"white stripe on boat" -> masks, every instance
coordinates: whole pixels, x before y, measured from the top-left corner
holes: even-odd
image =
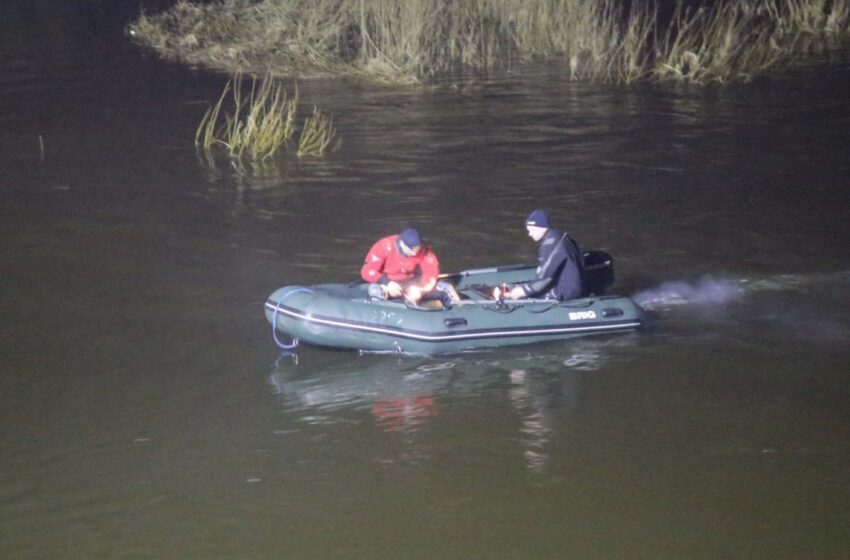
[[[480,331],[472,333],[463,333],[440,335],[417,334],[399,329],[393,329],[363,325],[329,319],[319,318],[294,311],[266,302],[264,306],[272,311],[309,322],[340,328],[390,335],[397,337],[433,342],[479,338],[560,334],[575,332],[581,332],[615,330],[621,330],[625,328],[639,328],[641,325],[640,321],[634,321],[605,325],[594,325],[532,329],[489,331]]]

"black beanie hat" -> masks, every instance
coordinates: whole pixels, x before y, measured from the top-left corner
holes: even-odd
[[[406,228],[400,233],[399,238],[407,247],[412,248],[418,247],[422,245],[421,238],[417,230],[412,228]]]
[[[544,228],[549,228],[549,223],[548,218],[546,214],[543,210],[537,209],[527,216],[526,223],[527,226],[532,226]]]

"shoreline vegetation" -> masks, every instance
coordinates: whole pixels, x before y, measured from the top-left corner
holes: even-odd
[[[662,16],[654,0],[372,0],[217,0],[210,2],[180,0],[166,12],[150,15],[144,13],[127,27],[131,37],[165,57],[229,72],[271,73],[296,78],[345,76],[394,85],[421,84],[456,71],[487,73],[527,61],[562,59],[572,79],[626,84],[651,80],[702,84],[745,81],[814,51],[841,48],[850,34],[850,0],[721,0],[688,7],[682,2]]]

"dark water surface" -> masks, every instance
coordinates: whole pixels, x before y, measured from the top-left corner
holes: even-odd
[[[330,82],[299,83],[306,111],[314,104],[334,115],[344,140],[341,149],[322,162],[285,157],[277,177],[244,180],[224,168],[217,175],[199,165],[191,146],[196,124],[227,78],[166,63],[127,44],[121,25],[138,12],[137,2],[14,2],[0,10],[0,559],[174,558],[648,558],[846,558],[850,545],[850,211],[847,146],[850,133],[850,64],[833,60],[739,86],[694,88],[646,85],[628,88],[570,83],[557,66],[534,66],[481,83],[399,90]],[[586,248],[606,248],[617,257],[618,289],[654,310],[661,320],[654,332],[428,359],[300,349],[297,356],[280,355],[262,314],[262,302],[278,285],[354,279],[369,243],[410,223],[421,228],[448,270],[531,261],[535,248],[522,229],[523,217],[541,205]]]

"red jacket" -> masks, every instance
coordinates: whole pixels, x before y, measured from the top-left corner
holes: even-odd
[[[435,254],[427,245],[423,244],[416,256],[407,257],[400,253],[397,245],[398,235],[392,235],[382,239],[375,243],[366,256],[364,264],[361,270],[361,277],[368,283],[386,283],[391,280],[400,283],[407,281],[407,285],[415,284],[424,292],[429,292],[436,286],[439,270],[439,263]]]

